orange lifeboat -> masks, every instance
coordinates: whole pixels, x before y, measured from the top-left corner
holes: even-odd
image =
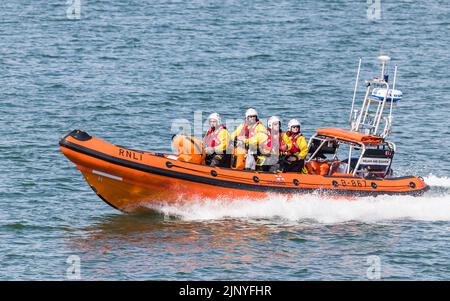
[[[421,178],[412,176],[394,178],[386,176],[384,178],[373,173],[366,174],[339,170],[338,166],[340,161],[333,160],[323,161],[311,160],[305,164],[309,174],[289,173],[272,173],[238,170],[228,168],[212,167],[196,163],[181,161],[175,155],[134,150],[121,147],[91,136],[84,131],[74,130],[59,141],[61,151],[80,170],[88,184],[101,199],[116,209],[127,212],[151,205],[179,202],[191,202],[195,200],[222,197],[229,199],[245,197],[257,200],[265,197],[269,194],[281,194],[286,195],[310,193],[316,191],[326,195],[343,195],[350,196],[392,194],[420,195],[429,188]],[[376,145],[379,150],[383,142],[375,137],[365,136],[335,129],[318,130],[311,143],[311,158],[326,154],[333,141],[344,141],[364,145]],[[365,161],[367,167],[371,159],[363,158],[357,164],[361,167]]]

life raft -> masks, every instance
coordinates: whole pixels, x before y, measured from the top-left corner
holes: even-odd
[[[228,199],[241,198],[262,199],[273,193],[286,195],[310,193],[316,191],[328,195],[362,196],[366,195],[397,194],[420,195],[429,188],[421,178],[412,176],[383,179],[371,179],[345,174],[322,175],[324,168],[319,167],[316,174],[282,173],[269,173],[208,166],[179,160],[172,154],[165,154],[129,149],[109,143],[79,130],[73,130],[58,142],[62,152],[81,172],[88,184],[101,199],[116,209],[127,212],[134,211],[149,205],[179,202],[190,202],[201,199],[215,199],[222,196]]]

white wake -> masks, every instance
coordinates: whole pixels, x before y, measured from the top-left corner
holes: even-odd
[[[424,181],[429,185],[433,187],[433,186],[438,187],[449,187],[450,189],[450,178],[448,177],[439,177],[432,174],[428,175],[429,176],[424,177]]]
[[[211,200],[199,200],[187,204],[183,203],[172,205],[165,205],[158,208],[154,208],[166,215],[175,216],[184,220],[196,220],[201,221],[210,220],[233,219],[256,220],[264,219],[281,221],[298,222],[309,220],[321,223],[340,223],[352,221],[371,222],[406,219],[425,221],[450,221],[450,192],[443,194],[435,194],[429,192],[420,197],[408,196],[392,196],[362,197],[349,200],[344,198],[327,198],[312,194],[289,197],[285,196],[275,195],[259,200],[239,199],[234,200],[219,198]],[[424,179],[431,186],[450,187],[450,178],[441,178],[430,175]]]

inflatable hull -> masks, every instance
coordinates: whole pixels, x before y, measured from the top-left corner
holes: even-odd
[[[122,211],[129,212],[170,203],[186,203],[195,201],[221,198],[232,200],[236,198],[248,198],[256,201],[266,197],[271,194],[291,195],[318,192],[325,195],[338,196],[351,196],[393,194],[401,194],[420,195],[429,188],[421,178],[411,176],[407,177],[383,179],[366,179],[349,175],[327,176],[292,173],[270,173],[247,171],[240,171],[227,168],[220,168],[178,161],[168,154],[162,154],[133,150],[114,145],[80,131],[74,130],[60,140],[60,148],[63,154],[80,170],[88,184],[101,199],[111,206]]]

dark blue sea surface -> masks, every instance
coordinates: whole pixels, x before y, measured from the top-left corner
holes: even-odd
[[[442,280],[450,278],[450,126],[450,6],[447,0],[417,1],[380,0],[381,13],[378,19],[370,10],[366,1],[271,1],[163,1],[80,1],[80,15],[68,14],[68,1],[39,1],[11,0],[0,3],[0,280],[66,280],[72,276],[72,256],[79,256],[80,279],[125,280],[344,280],[386,279],[391,280]],[[77,169],[59,151],[58,140],[75,127],[113,143],[137,149],[169,152],[173,121],[179,119],[194,120],[194,112],[202,111],[203,120],[213,111],[219,112],[224,120],[242,118],[247,107],[256,107],[263,118],[280,115],[285,126],[291,117],[301,120],[303,133],[309,138],[317,127],[347,127],[359,56],[364,59],[360,78],[367,79],[379,73],[376,57],[387,53],[398,66],[397,88],[403,90],[403,98],[396,108],[391,138],[398,146],[393,169],[398,176],[411,174],[423,176],[432,189],[422,197],[396,196],[367,197],[352,201],[323,199],[316,195],[287,199],[272,196],[258,202],[241,199],[228,204],[220,199],[188,205],[167,206],[152,214],[124,214],[103,203],[88,186]]]

